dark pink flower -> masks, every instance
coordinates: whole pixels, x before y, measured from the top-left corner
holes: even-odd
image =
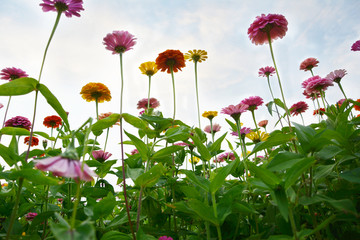
[[[165,236],[161,236],[161,238],[160,236],[158,240],[173,240],[173,238],[171,237]]]
[[[270,66],[265,67],[261,68],[259,70],[259,76],[262,77],[267,77],[272,76],[275,72],[275,68]]]
[[[25,217],[27,221],[32,221],[38,214],[34,212],[30,212],[28,213],[27,213]]]
[[[329,86],[333,86],[333,81],[325,78],[321,78],[321,77],[317,75],[315,76],[310,78],[306,80],[302,83],[303,88],[309,93],[316,93],[321,91],[325,91]]]
[[[136,149],[134,149],[131,151],[131,155],[134,155],[139,153],[140,152]]]
[[[303,101],[300,101],[300,102],[293,104],[290,109],[290,114],[291,112],[292,116],[296,116],[304,112],[308,109],[308,104]]]
[[[319,61],[315,58],[311,58],[313,57],[309,58],[308,58],[303,61],[300,65],[300,70],[302,70],[307,71],[312,69],[313,68],[318,66]]]
[[[221,112],[222,113],[227,114],[234,118],[237,121],[242,113],[246,111],[248,109],[248,105],[241,103],[239,103],[239,104],[235,106],[233,105],[229,105],[229,106],[222,109]]]
[[[351,50],[354,51],[360,51],[360,40],[357,41],[352,45]]]
[[[80,17],[80,16],[79,12],[84,10],[83,6],[83,1],[81,0],[44,0],[42,1],[44,2],[39,5],[42,6],[42,9],[44,12],[53,11],[61,13],[64,12],[66,16],[67,17],[71,17],[74,15],[78,17]]]
[[[0,73],[1,77],[2,80],[6,80],[11,81],[20,78],[24,77],[28,77],[28,73],[27,75],[26,72],[18,68],[12,67],[10,68],[6,68],[2,69]]]
[[[147,109],[148,103],[148,98],[144,98],[140,100],[139,100],[137,104],[137,109]],[[160,106],[160,105],[159,101],[155,98],[150,98],[149,105],[149,107],[154,109]]]
[[[244,136],[252,131],[250,128],[244,127],[240,129],[240,133],[242,137],[246,137]],[[232,132],[231,135],[236,136],[238,136],[238,132]]]
[[[235,155],[233,154],[235,153],[229,152],[225,153],[224,153],[218,156],[214,161],[215,162],[224,162],[226,160],[230,160],[232,161],[236,159]]]
[[[104,152],[103,150],[98,150],[96,151],[92,151],[92,155],[97,161],[102,162],[103,162],[112,156],[112,154],[108,152]]]
[[[113,31],[113,33],[110,33],[106,35],[103,40],[103,44],[105,45],[108,50],[112,51],[112,54],[118,54],[123,53],[131,49],[136,43],[134,36],[127,31]]]
[[[253,111],[257,109],[257,107],[262,105],[264,103],[262,98],[258,96],[252,96],[248,98],[243,100],[242,102],[243,104],[248,105],[248,109],[247,110]]]
[[[97,176],[86,164],[74,159],[67,158],[62,156],[55,156],[57,157],[52,157],[40,160],[35,160],[36,164],[35,167],[43,171],[49,171],[53,173],[53,175],[63,177],[72,178],[76,180],[92,181],[93,180],[92,176]],[[84,165],[82,172],[82,165]]]
[[[286,19],[283,15],[277,14],[267,14],[269,15],[262,14],[261,16],[257,16],[255,20],[251,25],[248,30],[248,34],[250,39],[253,43],[257,45],[261,45],[269,42],[268,37],[268,32],[270,35],[270,39],[275,40],[278,38],[283,38],[285,35],[288,28],[287,27],[288,23]]]
[[[330,80],[337,83],[340,83],[341,79],[348,73],[345,72],[347,71],[343,69],[339,69],[329,73],[326,77],[326,79]]]
[[[309,98],[307,99],[311,98],[312,100],[316,100],[315,99],[320,97],[321,96],[319,92],[309,92],[305,90],[304,89],[303,95],[307,97],[305,98]]]
[[[0,105],[0,109],[3,108],[3,104],[1,102]]]
[[[259,122],[258,125],[260,127],[264,127],[265,128],[268,124],[268,120],[263,120]]]
[[[181,146],[190,146],[190,145],[184,142],[177,142],[179,143],[174,143],[174,145]]]
[[[17,116],[10,119],[5,122],[5,127],[13,127],[24,128],[28,130],[30,130],[31,126],[31,122],[25,117],[19,116]]]
[[[213,132],[215,133],[220,131],[221,127],[219,124],[213,124],[213,128],[212,130],[214,131],[211,131],[211,125],[207,125],[204,129],[204,131],[211,134]]]

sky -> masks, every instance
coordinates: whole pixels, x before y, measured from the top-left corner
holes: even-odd
[[[247,31],[250,25],[258,15],[273,13],[284,15],[288,22],[288,30],[283,39],[277,39],[272,43],[288,107],[299,101],[306,101],[309,105],[309,110],[304,113],[305,124],[316,122],[317,118],[312,115],[313,109],[312,102],[305,99],[302,93],[301,83],[311,76],[309,72],[299,71],[299,64],[308,57],[318,58],[319,66],[313,69],[315,75],[325,76],[332,71],[339,69],[346,69],[348,73],[341,82],[348,97],[358,100],[360,87],[357,82],[360,78],[360,52],[350,51],[351,45],[360,38],[359,22],[360,0],[337,0],[269,1],[265,0],[249,1],[227,0],[172,0],[85,0],[81,17],[66,18],[63,14],[50,46],[44,67],[41,82],[49,88],[69,113],[69,121],[72,129],[76,129],[90,117],[95,117],[95,103],[83,100],[79,94],[83,86],[90,82],[100,82],[108,86],[112,94],[112,101],[99,104],[99,112],[119,112],[120,78],[119,57],[106,50],[102,42],[105,35],[115,30],[125,30],[137,37],[137,42],[133,49],[124,53],[124,112],[138,116],[139,110],[135,107],[139,100],[147,97],[148,87],[148,78],[138,68],[142,62],[155,61],[159,53],[169,49],[175,49],[184,52],[194,49],[200,49],[208,51],[208,60],[198,64],[198,72],[200,111],[218,111],[220,115],[213,120],[222,126],[220,134],[230,130],[224,119],[230,117],[220,113],[221,109],[230,105],[236,105],[242,100],[251,96],[260,96],[268,103],[271,99],[266,79],[258,76],[259,67],[273,66],[268,44],[254,46],[248,38]],[[21,68],[34,78],[38,78],[44,50],[54,24],[56,16],[56,12],[43,12],[39,4],[43,1],[37,0],[0,0],[0,69],[11,67]],[[198,126],[193,62],[187,62],[182,71],[175,74],[177,118],[191,126]],[[166,117],[172,117],[173,111],[171,76],[163,72],[159,72],[152,77],[151,96],[160,100],[160,109]],[[35,93],[12,97],[8,118],[20,115],[32,119]],[[51,132],[41,124],[45,116],[57,114],[46,102],[44,98],[40,96],[35,123],[35,131]],[[108,151],[118,157],[120,152],[118,132],[114,126],[110,133]],[[269,114],[265,106],[261,106],[255,113],[257,121],[269,119],[268,131],[273,129],[276,119]],[[338,86],[327,89],[326,98],[330,104],[343,98]],[[250,113],[245,113],[240,117],[245,126],[255,128]],[[277,80],[273,75],[271,82],[275,97],[281,98]],[[0,97],[0,103],[6,106],[9,97]],[[3,122],[5,107],[0,110],[0,122]],[[292,117],[291,121],[301,123],[301,117]],[[201,123],[203,127],[210,123],[203,117]],[[106,136],[101,136],[98,140],[102,145]],[[125,129],[131,132],[131,127],[125,125]]]

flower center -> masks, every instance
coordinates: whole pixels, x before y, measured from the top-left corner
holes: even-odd
[[[68,5],[67,7],[66,3],[62,2],[58,1],[60,2],[57,2],[54,4],[55,8],[59,11],[57,12],[62,12],[68,10]]]
[[[342,78],[338,77],[333,80],[333,81],[337,83],[340,83],[341,79]]]
[[[102,93],[96,91],[92,93],[91,94],[92,97],[97,99],[102,96]]]
[[[166,65],[170,67],[173,67],[175,65],[176,61],[173,59],[169,59],[166,61]]]
[[[270,32],[273,27],[274,26],[270,23],[268,24],[262,29],[260,30],[267,33],[269,33]]]
[[[10,75],[11,80],[15,80],[16,79],[20,77],[17,75]]]
[[[116,52],[119,53],[124,53],[126,51],[126,47],[122,46],[116,46],[115,49]]]
[[[200,60],[200,55],[196,54],[195,53],[192,57],[193,61],[196,62]]]
[[[151,76],[154,75],[154,71],[152,70],[147,70],[146,73],[147,76]]]

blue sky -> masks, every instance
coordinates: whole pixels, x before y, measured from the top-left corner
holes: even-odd
[[[222,125],[222,132],[228,131],[228,127],[225,122],[225,115],[220,114],[221,108],[238,103],[245,98],[252,96],[261,96],[265,102],[272,100],[265,79],[258,77],[258,68],[272,65],[268,44],[257,46],[252,44],[247,35],[247,30],[257,15],[272,13],[283,14],[289,22],[288,31],[283,39],[275,40],[273,46],[287,101],[288,107],[299,101],[306,100],[310,108],[304,115],[307,124],[318,120],[312,116],[313,105],[302,96],[301,83],[312,75],[308,72],[299,71],[299,65],[305,58],[314,57],[320,61],[319,66],[313,70],[315,74],[324,77],[330,72],[337,69],[346,69],[348,73],[341,82],[348,97],[359,99],[360,53],[350,51],[351,44],[360,39],[359,19],[360,1],[355,0],[331,1],[315,0],[293,1],[217,1],[213,0],[179,1],[129,1],[107,0],[105,1],[85,1],[81,17],[67,18],[63,15],[50,47],[44,69],[42,81],[59,99],[66,111],[70,112],[69,119],[73,128],[78,127],[91,116],[95,118],[95,104],[84,101],[79,94],[82,87],[89,82],[101,82],[108,86],[112,93],[113,101],[100,104],[99,112],[118,112],[120,87],[119,58],[106,49],[102,43],[103,37],[114,30],[126,30],[136,36],[137,42],[133,49],[124,54],[124,76],[125,80],[124,111],[137,116],[136,102],[147,96],[147,77],[141,74],[138,68],[141,63],[155,60],[158,54],[168,49],[178,49],[184,53],[193,49],[202,49],[208,51],[208,60],[199,64],[198,70],[201,111],[219,111],[219,116],[213,121]],[[2,0],[0,4],[0,68],[17,67],[26,71],[31,77],[38,78],[43,52],[55,20],[56,13],[52,12],[43,13],[39,5],[42,1],[16,0]],[[177,102],[177,118],[190,125],[197,125],[197,115],[194,82],[193,62],[187,62],[187,67],[175,75]],[[171,79],[169,74],[159,72],[153,77],[151,95],[159,100],[165,117],[171,117],[173,109]],[[13,98],[8,117],[21,115],[31,119],[34,94]],[[37,131],[50,131],[41,125],[44,118],[55,113],[41,97],[35,126]],[[335,85],[327,90],[327,99],[332,104],[343,97]],[[256,112],[256,120],[270,119],[270,130],[275,122],[263,106]],[[242,117],[245,126],[254,127],[250,113],[245,113]],[[113,154],[117,155],[118,131],[114,131],[112,141],[114,147]],[[280,97],[276,78],[272,77],[271,81],[276,97]],[[0,97],[0,102],[6,105],[8,97]],[[1,123],[5,112],[3,107],[0,111]],[[202,118],[202,127],[208,124],[207,119]],[[298,116],[291,121],[302,122]]]

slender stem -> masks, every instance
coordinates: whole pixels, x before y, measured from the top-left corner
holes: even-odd
[[[321,97],[324,107],[324,109],[326,109],[326,105],[324,99],[324,91],[320,90]]]
[[[290,221],[292,230],[295,240],[298,240],[299,239],[297,235],[297,231],[294,218],[292,210],[292,208],[290,205],[288,208]]]
[[[210,194],[212,195],[212,202],[214,214],[215,218],[218,218],[217,211],[217,206],[216,202],[215,193]],[[218,235],[218,239],[221,240],[222,240],[222,236],[220,226],[217,224],[216,226]]]
[[[275,99],[274,96],[270,83],[269,76],[267,76],[267,80],[269,88],[272,98],[274,102],[275,103]],[[280,123],[282,128],[283,128],[283,126],[280,115],[277,105],[275,104],[275,107]]]
[[[173,120],[175,121],[176,105],[176,101],[175,88],[175,84],[174,77],[173,68],[171,65],[170,70],[172,79],[173,95],[174,109],[173,116]]]
[[[148,94],[148,98],[147,111],[150,107],[150,96],[151,82],[151,77],[149,74],[149,87]]]
[[[338,82],[338,85],[346,100],[347,100],[347,97],[344,91],[340,82]]]
[[[214,138],[215,132],[214,134],[213,128],[212,119],[210,119],[210,124],[212,139],[213,144],[214,142]]]
[[[98,99],[96,96],[95,100],[96,108],[96,119],[99,120],[98,107]]]
[[[106,150],[107,144],[109,133],[109,129],[111,128],[107,128],[107,132],[105,142],[104,149],[104,153]]]
[[[120,66],[121,82],[120,98],[120,116],[122,113],[123,97],[123,84],[124,86],[123,79],[123,70],[122,57],[122,53],[120,53]]]
[[[5,112],[4,118],[3,121],[2,128],[4,128],[5,124],[8,111],[11,100],[12,95],[11,97],[10,95],[8,101],[7,106]],[[0,138],[1,140],[1,135]]]
[[[79,182],[77,184],[76,199],[73,207],[72,217],[71,219],[71,223],[70,225],[72,230],[74,229],[75,225],[76,215],[77,211],[77,207],[79,203],[80,199],[80,187],[81,183],[79,179]]]
[[[196,92],[197,104],[198,120],[199,124],[199,128],[201,129],[200,114],[199,101],[198,90],[198,86],[197,71],[197,61],[194,61],[195,75],[195,82]]]
[[[255,126],[256,131],[259,135],[259,130],[257,125],[255,117],[254,110],[251,111],[253,119]]]
[[[34,129],[36,113],[37,105],[38,94],[38,90],[36,90],[35,95],[34,109],[32,122],[31,131],[30,129],[29,143],[33,142],[32,141]],[[24,161],[27,162],[29,156],[31,144],[29,144],[28,147]]]
[[[314,73],[313,73],[312,69],[309,69],[313,77],[314,77]]]
[[[141,186],[139,194],[139,199],[137,213],[136,232],[137,230],[138,232],[140,222],[141,208],[142,200],[142,196],[144,188],[145,187]],[[146,173],[148,170],[150,164],[148,163],[150,162],[149,159],[146,163],[146,165],[144,173]]]
[[[302,121],[302,122],[305,127],[304,119],[301,113],[300,114]]]

